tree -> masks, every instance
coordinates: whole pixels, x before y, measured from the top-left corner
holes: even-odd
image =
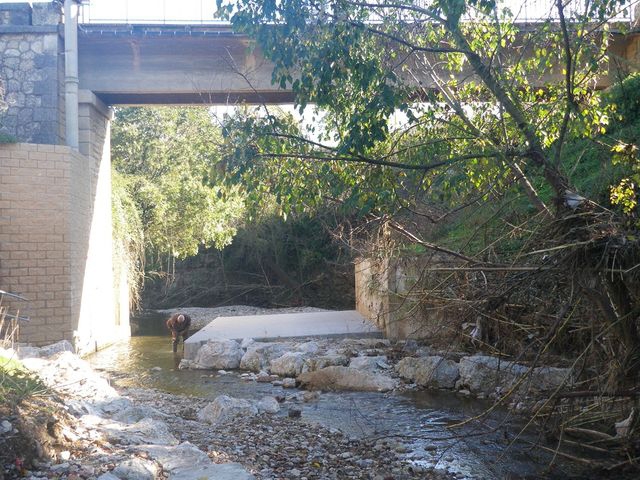
[[[251,154],[253,158],[293,158],[329,162],[329,176],[337,174],[345,162],[366,165],[366,174],[349,180],[359,188],[374,180],[398,174],[392,194],[394,204],[419,211],[421,200],[438,191],[447,196],[453,190],[473,192],[481,202],[490,199],[494,191],[513,188],[514,182],[539,214],[538,243],[518,259],[532,266],[563,268],[567,279],[576,280],[586,298],[598,307],[605,322],[604,332],[614,332],[619,344],[612,347],[620,382],[635,378],[640,368],[639,301],[634,291],[639,246],[637,230],[628,231],[621,216],[579,193],[565,154],[568,145],[580,139],[607,145],[606,132],[616,106],[599,100],[598,85],[601,78],[623,76],[625,71],[608,71],[615,62],[606,52],[612,33],[609,21],[626,7],[622,0],[552,2],[534,25],[521,21],[520,13],[490,0],[450,0],[381,2],[292,0],[219,0],[220,13],[230,19],[236,31],[248,34],[274,64],[273,83],[292,89],[300,109],[311,103],[326,111],[331,141],[321,144],[298,138],[296,154],[256,148]],[[382,215],[390,206],[381,195],[369,209]],[[276,122],[267,135],[291,140]],[[391,120],[400,113],[406,119],[400,127]],[[479,265],[487,264],[481,259],[460,256]],[[344,170],[338,174],[346,180],[354,170]],[[602,158],[602,163],[610,162],[610,155]]]
[[[219,130],[214,127],[206,109],[162,108],[126,108],[117,110],[112,132],[112,155],[114,168],[118,173],[119,182],[123,184],[135,206],[135,213],[142,231],[143,243],[151,266],[159,266],[154,262],[159,258],[183,258],[196,254],[199,248],[213,246],[221,248],[230,243],[235,233],[237,224],[243,212],[243,200],[237,188],[226,188],[217,183],[215,169],[220,157],[217,146],[220,139]]]

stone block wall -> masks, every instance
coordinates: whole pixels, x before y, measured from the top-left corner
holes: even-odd
[[[12,137],[21,142],[57,145],[64,143],[64,52],[61,21],[62,17],[60,4],[53,3],[19,4],[0,4],[0,78],[5,94],[6,109],[0,113],[0,133]]]
[[[397,339],[426,339],[433,340],[439,337],[451,336],[451,332],[444,332],[448,327],[447,319],[458,313],[442,308],[439,303],[431,300],[428,291],[430,285],[439,283],[429,268],[451,266],[450,260],[436,255],[425,255],[420,257],[402,257],[361,258],[356,261],[355,272],[356,310],[383,330],[388,338]]]

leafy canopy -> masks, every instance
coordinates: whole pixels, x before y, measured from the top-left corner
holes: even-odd
[[[148,253],[184,258],[196,254],[200,246],[221,248],[230,243],[236,231],[236,225],[243,213],[244,202],[237,188],[225,188],[217,183],[215,167],[220,158],[218,147],[220,132],[213,125],[207,109],[163,107],[159,108],[124,108],[117,111],[112,131],[112,156],[114,169],[119,173],[118,181],[125,187],[136,209],[128,209],[133,224],[139,224]]]

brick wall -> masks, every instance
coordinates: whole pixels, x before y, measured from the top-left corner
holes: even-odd
[[[20,340],[36,344],[44,344],[63,339],[74,341],[81,352],[87,352],[128,335],[128,321],[119,321],[115,311],[111,248],[110,168],[107,130],[103,135],[103,155],[99,158],[85,155],[63,146],[24,144],[0,145],[0,289],[20,294],[30,301],[10,303],[32,320],[22,324]]]

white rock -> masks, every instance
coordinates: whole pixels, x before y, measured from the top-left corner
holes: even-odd
[[[309,342],[302,343],[298,345],[297,344],[296,350],[300,352],[312,354],[315,354],[320,348],[317,342],[311,341],[307,341]]]
[[[301,373],[304,363],[304,353],[300,352],[288,352],[278,358],[271,360],[270,365],[270,369],[271,373],[287,377],[294,377]]]
[[[328,353],[328,354],[320,356],[308,358],[306,359],[304,364],[303,371],[313,371],[330,366],[347,366],[349,363],[349,359],[344,355],[336,353]]]
[[[278,401],[274,397],[270,396],[265,396],[258,402],[257,406],[259,413],[264,413],[275,414],[279,412],[280,408]]]
[[[19,359],[36,358],[40,357],[40,348],[26,345],[24,346],[17,346],[17,354]]]
[[[181,359],[179,364],[178,366],[178,370],[185,370],[190,369],[193,363],[191,360],[186,359],[182,358],[184,359]]]
[[[285,344],[277,342],[254,342],[248,346],[246,351],[242,357],[240,365],[241,369],[257,372],[267,367],[270,361],[283,355],[287,350],[288,346]]]
[[[251,338],[244,338],[241,343],[241,348],[244,350],[248,349],[247,348],[255,343],[255,340]]]
[[[525,389],[530,387],[533,391],[544,392],[554,391],[560,387],[573,385],[573,373],[571,368],[545,367],[536,367],[531,373],[530,383],[527,383],[529,379],[525,380],[524,385]]]
[[[40,348],[40,357],[49,357],[57,353],[68,351],[69,353],[74,351],[73,345],[67,340],[63,340],[58,342],[57,342]]]
[[[99,429],[104,432],[105,438],[111,443],[123,445],[137,445],[146,444],[169,445],[175,445],[179,442],[170,432],[167,425],[162,421],[146,418],[132,424],[125,424],[113,421],[104,421],[98,422]]]
[[[480,355],[476,355],[462,358],[459,364],[460,378],[459,385],[466,387],[473,393],[481,393],[489,394],[494,392],[497,386],[507,390],[519,377],[526,373],[528,369],[524,366],[501,360],[495,357]]]
[[[371,371],[375,371],[379,369],[379,363],[386,364],[387,360],[387,356],[360,356],[351,358],[349,363],[349,367],[358,369],[363,370]]]
[[[378,374],[349,367],[331,366],[312,372],[303,373],[297,378],[301,383],[312,389],[323,390],[341,390],[364,391],[378,391],[382,392],[392,390],[397,387],[397,382],[393,379],[384,375]]]
[[[252,416],[258,414],[258,409],[254,404],[244,399],[240,399],[224,395],[220,395],[212,402],[198,412],[197,417],[200,420],[212,424],[218,424],[231,419],[237,416]]]
[[[197,352],[192,366],[196,368],[207,369],[235,369],[239,368],[243,352],[238,343],[233,340],[221,339],[223,340],[210,340],[199,348]]]
[[[69,395],[78,399],[86,399],[89,403],[97,405],[119,397],[119,395],[106,379],[92,369],[89,363],[68,351],[64,351],[53,356],[48,359],[38,358],[28,358],[21,361],[25,367],[37,373],[42,381],[53,390]]]
[[[282,387],[285,388],[295,388],[296,386],[296,380],[293,378],[284,378],[282,381]]]
[[[97,480],[121,480],[120,478],[110,472],[107,472],[97,477]]]
[[[154,480],[158,474],[158,468],[154,462],[136,457],[121,463],[112,471],[116,476],[122,479],[133,480]]]
[[[71,457],[71,453],[68,451],[61,451],[59,454],[59,458],[64,461],[68,461]]]
[[[395,369],[402,378],[412,381],[421,386],[435,388],[444,388],[451,389],[455,387],[456,382],[460,375],[457,363],[439,356],[430,356],[421,358],[407,357],[399,361]]]
[[[12,424],[8,421],[7,420],[3,420],[0,424],[0,433],[6,433],[11,432],[13,428]]]

